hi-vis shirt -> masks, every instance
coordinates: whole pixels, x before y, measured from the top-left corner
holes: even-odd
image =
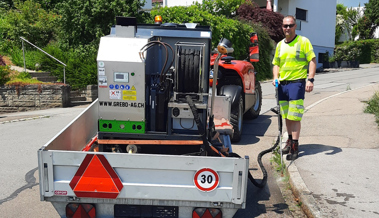
[[[295,80],[307,78],[307,74],[308,64],[315,56],[312,46],[308,38],[298,35],[293,41],[288,44],[284,42],[284,39],[278,43],[273,61],[272,62],[273,65],[279,66],[279,81],[288,80]]]

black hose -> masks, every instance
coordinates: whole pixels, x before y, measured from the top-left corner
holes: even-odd
[[[207,139],[205,130],[204,125],[203,125],[197,112],[197,109],[194,103],[189,95],[186,95],[186,100],[190,108],[197,126],[199,133],[201,136],[203,142],[202,147],[202,149],[206,151],[209,154],[213,156],[220,156],[216,152],[211,149],[209,143]]]
[[[259,183],[255,180],[251,173],[249,171],[248,177],[249,179],[256,187],[260,188],[264,188],[267,183],[268,174],[262,162],[262,157],[266,154],[272,152],[278,145],[280,141],[280,137],[279,135],[276,142],[271,148],[261,151],[263,152],[260,152],[257,158],[258,163],[262,171],[263,177],[262,181]],[[234,153],[230,153],[230,157],[240,157],[238,154]]]
[[[162,85],[166,78],[166,75],[173,63],[175,59],[175,55],[174,50],[172,47],[172,46],[165,42],[157,41],[153,41],[149,42],[141,48],[140,52],[144,52],[156,45],[162,45],[165,49],[166,53],[166,57],[163,68],[162,69],[159,77],[160,81],[161,86]],[[171,49],[172,57],[171,63],[170,63],[168,68],[165,70],[167,64],[168,58],[168,51],[167,46]]]

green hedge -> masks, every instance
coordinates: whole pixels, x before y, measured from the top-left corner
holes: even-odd
[[[335,56],[340,56],[342,61],[343,60],[351,60],[352,58],[350,54],[355,53],[358,49],[358,59],[361,64],[364,63],[379,63],[379,39],[369,39],[367,40],[349,41],[342,44],[336,46]]]

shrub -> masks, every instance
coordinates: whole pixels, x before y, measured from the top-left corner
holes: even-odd
[[[45,83],[40,81],[36,79],[30,78],[26,78],[22,79],[20,78],[16,78],[11,80],[4,84],[11,86],[21,86],[21,87],[26,85],[39,84],[48,84],[50,83]]]
[[[2,85],[9,81],[10,80],[10,76],[11,72],[10,67],[5,65],[0,65],[0,85]]]
[[[364,111],[365,113],[369,113],[374,114],[376,119],[376,122],[379,126],[379,92],[376,92],[370,99],[367,103],[367,105]]]
[[[282,28],[282,24],[284,16],[279,13],[273,12],[266,9],[262,9],[258,7],[258,6],[251,2],[247,1],[247,2],[241,5],[238,10],[238,17],[245,20],[250,21],[257,23],[262,23],[266,27],[270,37],[276,42],[280,41],[285,37]]]
[[[273,40],[269,37],[269,33],[267,32],[266,28],[261,25],[263,24],[257,23],[251,23],[251,26],[252,24],[254,30],[258,33],[259,53],[259,58],[260,56],[259,62],[253,63],[255,69],[258,73],[257,74],[257,79],[259,80],[263,80],[272,78],[272,63],[271,65],[272,57],[272,52],[274,47],[273,42]]]
[[[40,51],[30,46],[25,45],[25,64],[27,69],[34,70],[38,70],[36,67],[37,62],[39,65],[39,60],[41,56],[45,55]],[[23,53],[22,49],[21,49],[17,47],[13,47],[13,48],[9,50],[11,55],[12,63],[18,66],[20,66],[24,67],[24,62]]]
[[[379,63],[379,39],[367,39],[369,40],[347,41],[340,45],[337,45],[335,49],[335,55],[340,54],[337,56],[343,56],[342,60],[350,60],[353,58],[352,57],[348,55],[355,55],[361,64],[362,63]]]
[[[65,68],[66,83],[71,85],[72,88],[75,89],[84,87],[89,84],[96,84],[97,80],[97,64],[96,60],[97,54],[97,47],[88,45],[86,46],[80,46],[74,50],[75,49],[70,49],[66,50],[59,47],[55,44],[48,46],[44,48],[45,51],[67,65]],[[64,77],[63,70],[64,66],[58,62],[45,55],[38,60],[41,65],[41,70],[47,71],[58,78],[62,82],[64,81]]]

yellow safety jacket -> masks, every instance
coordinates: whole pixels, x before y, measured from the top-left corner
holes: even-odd
[[[294,80],[303,79],[307,77],[308,64],[315,56],[315,52],[314,54],[313,48],[308,38],[298,35],[293,41],[288,44],[284,42],[284,39],[278,43],[273,61],[272,62],[273,65],[279,66],[279,81],[288,80]]]

